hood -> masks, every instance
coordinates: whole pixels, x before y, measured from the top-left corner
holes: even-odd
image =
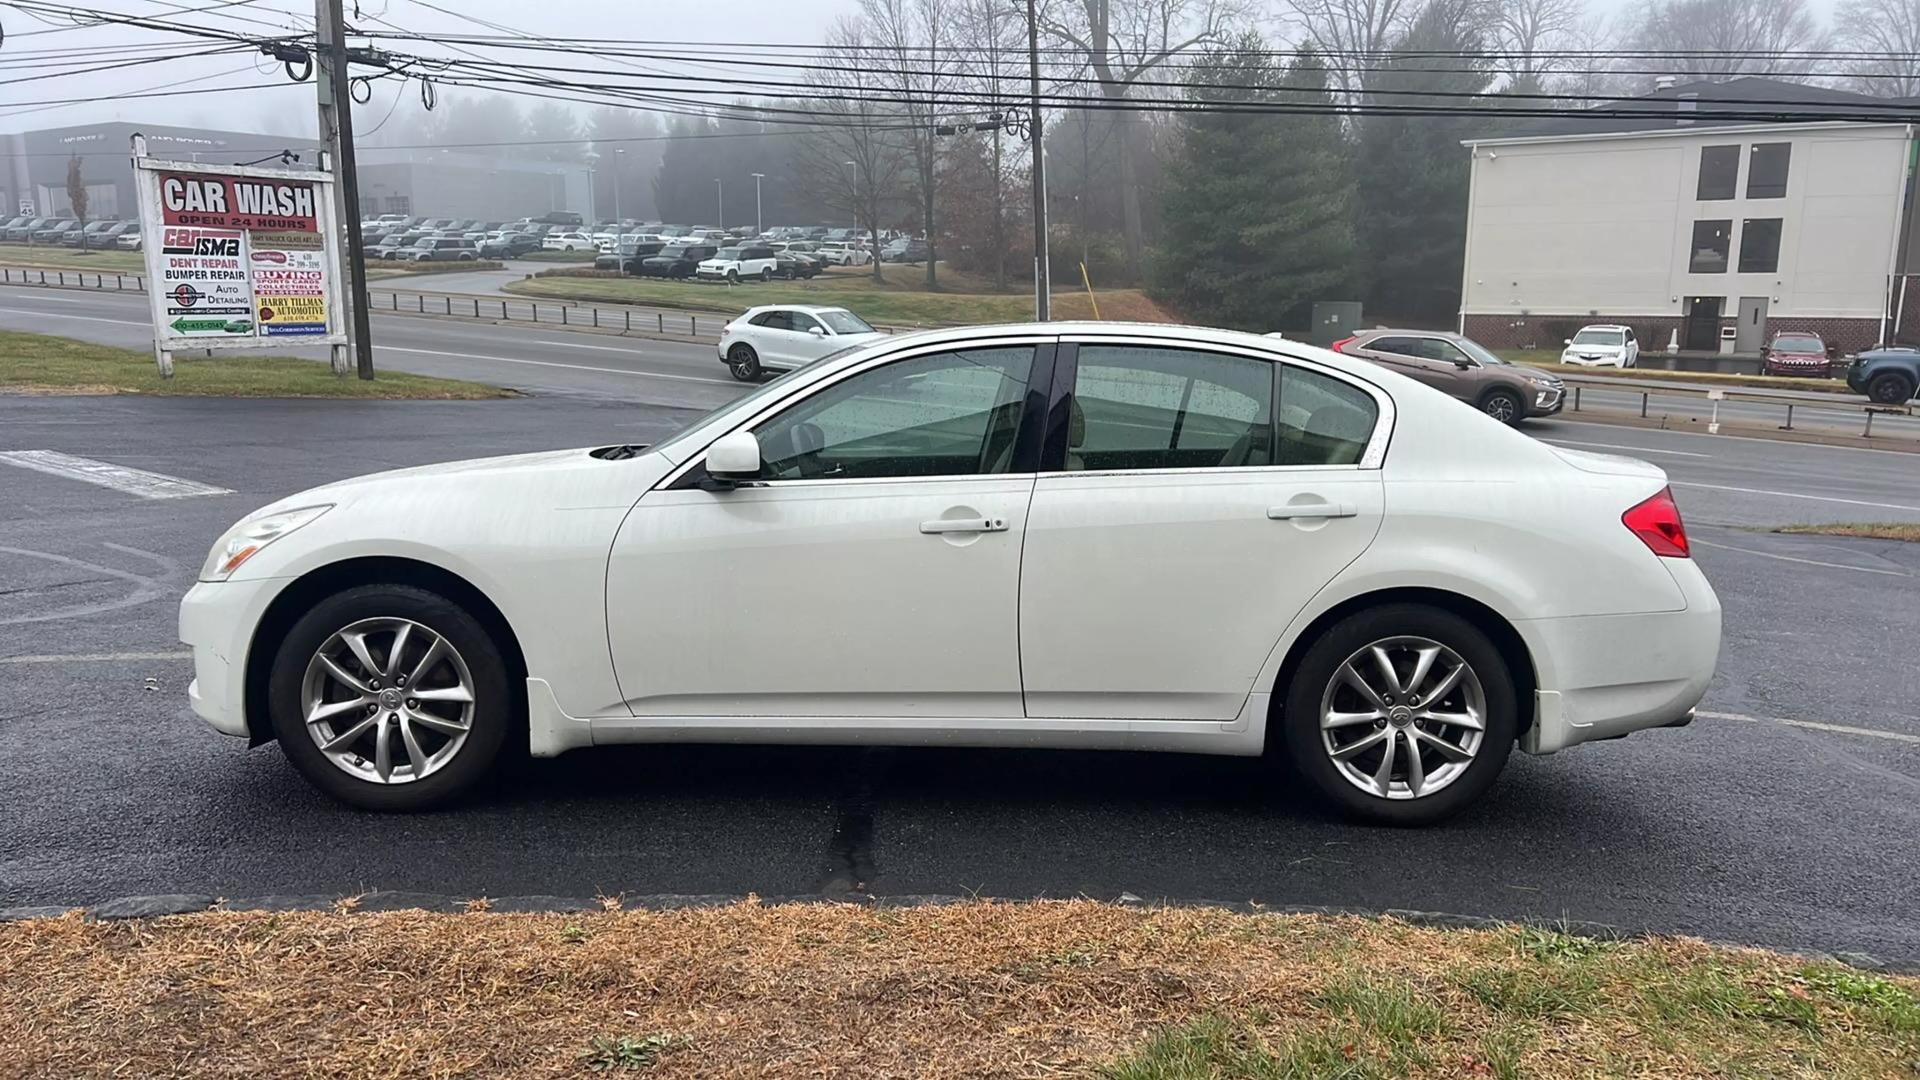
[[[846,347],[863,344],[890,336],[885,331],[877,331],[835,334],[832,339],[836,344]]]
[[[573,448],[448,462],[386,471],[335,482],[302,492],[274,505],[311,505],[316,495],[326,495],[325,501],[352,497],[365,490],[398,482],[497,475],[558,464],[575,459],[585,459],[593,448]]]
[[[1629,457],[1594,453],[1569,449],[1557,446],[1549,446],[1553,453],[1571,466],[1584,472],[1602,475],[1637,477],[1665,481],[1667,476],[1662,469],[1648,462]]]
[[[1566,346],[1563,351],[1581,354],[1604,355],[1616,354],[1625,351],[1625,344],[1575,344]]]

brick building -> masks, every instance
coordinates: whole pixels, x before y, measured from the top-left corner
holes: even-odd
[[[1668,86],[1630,103],[1654,115],[1607,119],[1570,114],[1491,138],[1468,141],[1471,173],[1460,331],[1494,347],[1553,347],[1589,321],[1630,324],[1649,350],[1662,349],[1676,334],[1682,349],[1721,350],[1723,328],[1733,329],[1733,352],[1751,355],[1782,330],[1812,330],[1847,352],[1893,338],[1920,341],[1920,279],[1910,278],[1915,255],[1914,170],[1916,104],[1756,78]],[[1702,116],[1700,110],[1794,113],[1794,123]]]

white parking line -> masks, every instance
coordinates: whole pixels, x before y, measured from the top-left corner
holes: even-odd
[[[1821,722],[1778,718],[1759,717],[1736,713],[1707,711],[1702,710],[1695,713],[1700,718],[1767,724],[1774,724],[1819,731],[1874,738],[1920,745],[1920,736],[1902,733]]]
[[[1855,566],[1761,551],[1703,540],[1697,537],[1691,537],[1691,543],[1701,546],[1737,552],[1754,556],[1807,565],[1880,575],[1907,577],[1913,576],[1903,571]]]
[[[1712,458],[1710,454],[1659,449],[1615,444],[1556,439],[1542,439],[1542,441],[1557,445],[1600,448],[1626,451],[1637,454],[1645,453],[1700,458]]]
[[[24,655],[0,657],[0,664],[56,664],[98,662],[171,661],[192,660],[192,652],[184,650],[168,652],[129,652],[113,653]]]
[[[728,379],[710,379],[701,377],[600,367],[556,362],[502,357],[490,355],[392,346],[379,346],[382,350],[464,359],[569,369],[600,373],[618,374],[634,377],[694,382],[726,386],[737,386],[736,380]]]
[[[1753,494],[1809,500],[1881,509],[1899,510],[1920,513],[1920,506],[1867,501],[1772,490],[1677,481],[1671,481],[1671,486],[1747,494]]]
[[[0,462],[31,470],[90,483],[149,499],[163,499],[232,494],[232,490],[50,450],[0,451]]]

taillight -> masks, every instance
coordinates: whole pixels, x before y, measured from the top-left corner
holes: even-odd
[[[1658,556],[1676,558],[1690,558],[1690,550],[1682,518],[1668,487],[1626,511],[1622,516],[1622,522]]]
[[[1333,342],[1329,347],[1331,351],[1343,353],[1346,352],[1346,347],[1357,339],[1353,336],[1350,336]]]

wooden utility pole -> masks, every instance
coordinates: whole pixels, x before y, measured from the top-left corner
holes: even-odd
[[[336,220],[345,227],[350,346],[354,350],[359,378],[371,380],[374,376],[369,310],[352,125],[348,58],[345,40],[343,0],[316,0],[316,41],[315,72],[321,137],[327,141],[331,168],[335,175],[333,187]],[[345,374],[345,351],[335,348],[334,366],[337,373]],[[328,239],[337,245],[339,236]]]

